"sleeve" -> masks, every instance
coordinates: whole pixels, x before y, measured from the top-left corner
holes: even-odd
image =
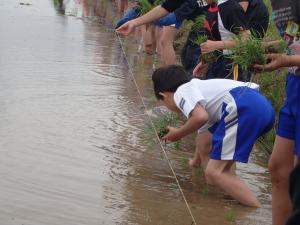
[[[255,90],[260,91],[260,86],[257,84],[253,82],[246,82],[246,86],[250,88]]]
[[[186,117],[187,118],[189,118],[191,112],[192,112],[196,105],[198,103],[205,107],[205,102],[206,104],[204,97],[199,89],[193,86],[188,85],[190,86],[181,87],[175,92],[174,96],[174,100],[176,105],[182,112]]]
[[[182,22],[186,19],[193,19],[195,16],[195,14],[200,15],[204,13],[203,7],[199,7],[199,6],[196,0],[187,0],[182,3],[184,4],[180,4],[182,5],[174,11],[176,17],[179,22]]]
[[[219,9],[221,16],[222,21],[225,28],[235,34],[237,34],[248,29],[248,23],[245,12],[244,12],[242,8],[238,3],[233,1],[234,2],[228,1],[232,3],[230,4],[220,4]]]
[[[186,0],[164,0],[161,5],[163,8],[169,12],[172,12],[179,8],[185,1]]]

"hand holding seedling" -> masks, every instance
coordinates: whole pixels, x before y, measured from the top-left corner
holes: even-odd
[[[214,51],[220,49],[220,45],[219,41],[214,41],[208,40],[200,45],[201,51],[202,54],[206,54]]]
[[[182,136],[179,131],[179,128],[172,127],[168,126],[168,132],[165,136],[164,135],[161,139],[165,141],[170,141],[175,142],[173,141],[178,141],[181,137]]]
[[[253,66],[256,71],[259,72],[268,71],[272,71],[280,68],[286,66],[287,62],[287,56],[284,54],[267,54],[266,56],[268,63],[264,65],[258,64],[256,64]]]
[[[132,19],[131,21],[129,21],[124,24],[118,28],[116,30],[117,34],[121,34],[122,35],[127,36],[134,31],[135,27],[135,23]]]
[[[206,72],[208,68],[208,64],[207,63],[203,63],[201,60],[200,64],[199,62],[195,68],[194,68],[193,72],[193,76],[196,77],[202,77]]]

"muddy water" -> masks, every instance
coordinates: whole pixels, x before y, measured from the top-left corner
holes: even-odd
[[[59,225],[138,224],[185,225],[191,224],[191,219],[166,161],[158,145],[153,143],[153,137],[144,133],[147,117],[131,77],[117,38],[109,29],[118,16],[116,4],[105,0],[94,1],[66,0],[63,8],[59,7],[49,0],[0,0],[0,104],[0,225]],[[168,153],[198,224],[218,225],[223,224],[271,224],[270,195],[270,184],[266,168],[266,157],[263,152],[256,149],[248,165],[238,165],[238,172],[256,194],[263,204],[263,209],[254,210],[244,207],[231,200],[219,190],[205,185],[201,170],[190,171],[182,159],[192,155],[193,140],[186,140],[179,150],[168,147]],[[152,70],[154,59],[140,51],[140,41],[138,35],[124,41],[124,47],[138,84],[149,112],[155,112],[152,108],[157,106],[153,98],[149,74]],[[233,212],[233,222],[231,219],[228,212]]]

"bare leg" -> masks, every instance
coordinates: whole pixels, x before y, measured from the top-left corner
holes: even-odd
[[[207,181],[211,184],[215,185],[221,188],[235,199],[241,203],[248,206],[253,207],[257,207],[258,209],[261,205],[252,192],[246,185],[244,182],[239,179],[236,175],[232,174],[231,169],[232,165],[235,161],[215,160],[210,159],[207,166],[205,173]]]
[[[161,40],[162,54],[163,63],[166,65],[176,64],[176,54],[173,45],[174,38],[177,30],[175,27],[171,26],[164,26],[163,29]]]
[[[155,32],[156,48],[156,52],[159,57],[160,57],[161,61],[163,61],[162,56],[162,50],[161,39],[163,31],[163,28],[159,27],[160,26],[155,26]]]
[[[294,166],[294,152],[293,154],[294,146],[294,141],[289,139],[283,138],[279,136],[276,136],[272,154],[269,163],[269,169],[271,177],[272,187],[272,217],[273,225],[282,225],[286,224],[287,219],[291,212],[291,203],[288,192],[288,187],[289,187],[288,183],[289,175],[292,170]]]
[[[146,30],[143,36],[144,48],[146,53],[149,54],[153,54],[156,47],[155,46],[155,40],[153,34],[153,29],[154,29],[153,25],[144,25],[146,26]]]
[[[203,169],[205,170],[206,167],[209,159],[210,157],[211,141],[212,135],[209,131],[197,134],[196,139],[196,147],[194,155],[194,158],[189,161],[189,166],[192,167],[196,167],[202,165]]]

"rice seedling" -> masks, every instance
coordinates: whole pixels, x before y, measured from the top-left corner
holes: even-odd
[[[172,189],[177,189],[178,187],[177,183],[171,183],[167,186]]]
[[[184,155],[180,157],[179,162],[182,167],[186,169],[187,168],[188,168],[189,157],[185,155]]]
[[[137,3],[140,11],[140,15],[144,15],[145,14],[153,8],[153,5],[147,0],[138,0],[138,2]]]
[[[237,35],[235,39],[236,43],[235,47],[231,48],[232,52],[234,53],[227,56],[227,57],[233,60],[232,65],[238,64],[241,68],[242,70],[247,71],[251,71],[254,64],[265,64],[267,63],[266,52],[265,48],[261,39],[256,38],[250,35],[246,40],[241,35]]]
[[[179,117],[174,113],[167,113],[157,117],[153,118],[152,121],[158,136],[161,138],[166,135],[168,132],[167,126],[177,127],[180,123]],[[156,134],[155,133],[151,122],[148,122],[145,127],[144,132],[143,139],[147,139],[149,145],[151,146],[157,143],[157,139],[155,139]],[[170,144],[176,149],[179,149],[180,141],[177,141]]]
[[[207,195],[209,191],[209,188],[207,183],[206,182],[203,186],[202,190],[202,194],[205,195]]]
[[[177,115],[173,113],[169,113],[160,117],[153,119],[153,123],[156,129],[158,136],[161,138],[167,134],[168,132],[168,126],[175,126],[175,127],[179,125],[179,119]]]
[[[201,177],[204,176],[204,172],[202,167],[197,167],[196,170],[196,175]]]
[[[226,214],[226,220],[231,223],[234,221],[234,217],[232,208],[228,208]]]
[[[191,29],[192,31],[197,33],[198,34],[203,33],[203,29],[205,20],[205,16],[203,15],[196,17],[193,25]]]
[[[160,5],[161,4],[161,0],[155,0],[153,4],[154,7]]]
[[[267,47],[266,49],[266,53],[285,53],[287,49],[287,45],[285,41],[281,40],[277,41],[273,41],[275,42],[274,44]]]
[[[199,46],[203,43],[207,41],[208,39],[207,35],[200,35],[194,40],[191,41],[196,45]]]

